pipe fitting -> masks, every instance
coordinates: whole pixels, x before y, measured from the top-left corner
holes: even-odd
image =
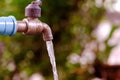
[[[43,29],[42,24],[37,18],[33,19],[29,19],[25,18],[27,19],[23,19],[23,22],[26,22],[27,31],[24,32],[24,34],[28,34],[28,35],[41,33]]]
[[[16,20],[14,16],[10,16],[8,17],[0,17],[0,34],[5,35],[7,35],[11,36],[15,34],[17,30],[17,25]]]

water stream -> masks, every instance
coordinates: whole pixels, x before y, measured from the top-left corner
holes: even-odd
[[[50,58],[50,60],[52,67],[53,72],[54,80],[58,80],[58,75],[56,65],[55,58],[53,45],[52,41],[46,41],[47,51],[48,49],[48,54]]]

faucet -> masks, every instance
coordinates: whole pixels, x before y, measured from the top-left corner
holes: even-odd
[[[17,21],[14,16],[2,17],[0,17],[0,34],[4,35],[8,35],[11,36],[15,34],[17,32],[22,32],[24,34],[29,35],[41,33],[43,34],[43,40],[46,41],[51,41],[53,38],[52,32],[49,26],[45,23],[42,22],[37,18],[41,17],[41,10],[40,5],[41,7],[42,3],[40,0],[38,0],[31,2],[25,9],[25,14],[26,18],[25,18],[21,21]]]

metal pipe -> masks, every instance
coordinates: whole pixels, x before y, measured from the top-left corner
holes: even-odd
[[[27,30],[26,24],[27,26],[26,22],[22,21],[17,21],[17,27],[18,25],[17,32],[26,32]]]

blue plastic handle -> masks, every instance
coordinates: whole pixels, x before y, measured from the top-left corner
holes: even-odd
[[[3,35],[8,35],[10,36],[14,35],[17,31],[17,22],[14,16],[11,16],[7,17],[0,17],[0,34]]]

